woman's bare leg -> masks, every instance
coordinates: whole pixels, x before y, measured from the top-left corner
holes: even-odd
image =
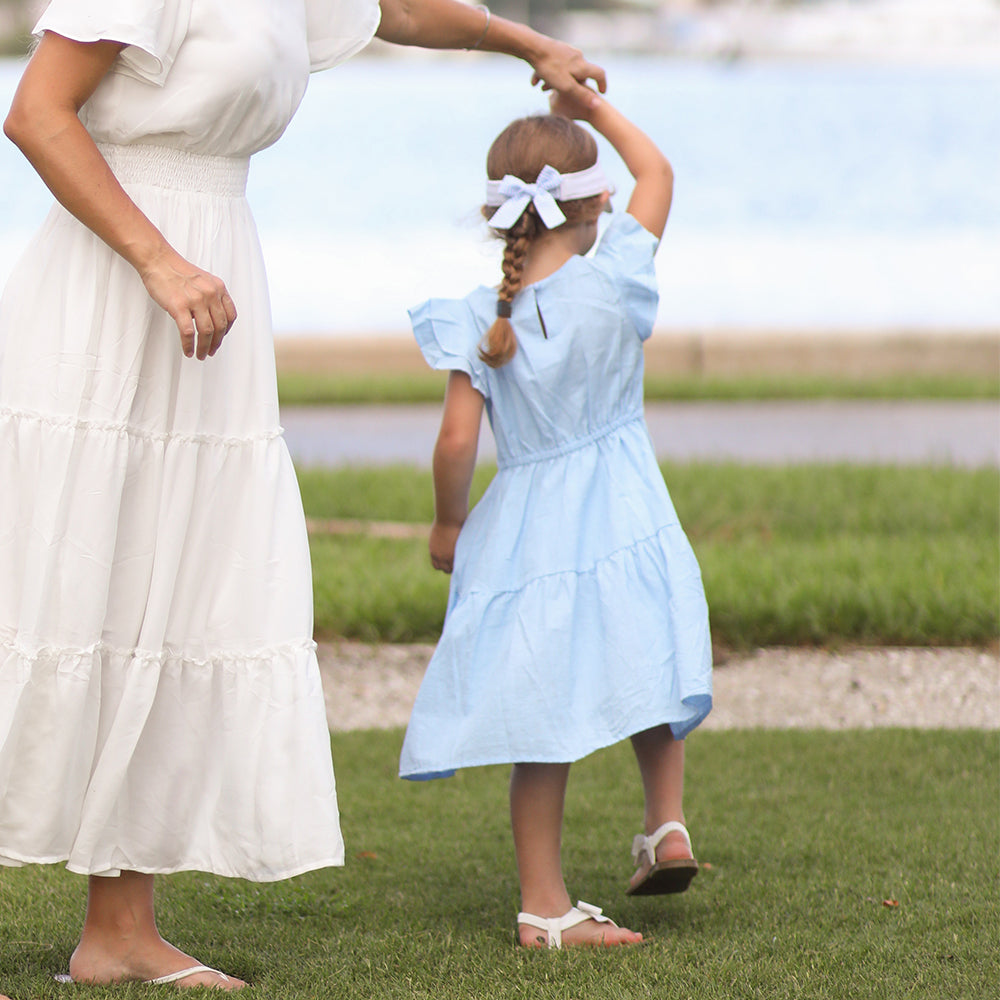
[[[569,764],[526,763],[513,765],[510,784],[510,803],[511,819],[521,890],[522,910],[543,918],[560,917],[571,909],[572,904],[562,876],[560,852],[564,802],[569,770]],[[593,944],[631,944],[641,940],[641,935],[628,930],[589,920],[563,932],[564,945]],[[520,944],[528,946],[547,946],[546,932],[525,924],[519,924]]]
[[[154,908],[154,875],[126,871],[117,877],[89,877],[86,917],[80,941],[70,961],[70,974],[74,981],[101,984],[121,981],[148,980],[201,964],[161,938],[156,926]],[[246,984],[242,980],[210,973],[198,973],[177,982],[180,987],[207,986],[227,990],[238,989]]]

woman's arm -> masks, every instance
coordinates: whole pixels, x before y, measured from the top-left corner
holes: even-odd
[[[109,41],[83,44],[46,31],[22,76],[3,130],[21,150],[60,203],[137,270],[150,296],[171,315],[178,328],[184,353],[201,359],[214,354],[236,318],[235,306],[223,282],[182,258],[126,194],[79,119],[78,112],[108,72],[123,45]]]
[[[403,45],[449,49],[472,48],[512,55],[528,62],[534,70],[532,84],[543,83],[543,89],[569,93],[585,104],[595,96],[585,83],[592,79],[602,93],[606,90],[606,77],[603,69],[587,61],[579,50],[539,33],[528,27],[485,12],[482,7],[473,7],[456,0],[381,0],[382,18],[376,34],[383,40]]]
[[[429,546],[432,566],[447,573],[452,571],[457,538],[468,514],[468,501],[475,464],[484,398],[473,386],[469,377],[465,372],[452,371],[447,385],[442,421],[433,457],[433,469],[435,496],[435,520],[432,527]]]
[[[595,97],[593,102],[585,105],[564,94],[556,94],[549,100],[553,113],[586,121],[605,137],[621,157],[636,182],[626,210],[646,229],[659,239],[663,233],[672,203],[673,187],[673,170],[668,160],[651,139],[604,98]]]

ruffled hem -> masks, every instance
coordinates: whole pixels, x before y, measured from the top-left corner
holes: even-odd
[[[172,650],[131,652],[99,643],[87,648],[60,648],[24,641],[6,631],[0,639],[0,762],[0,863],[65,863],[72,872],[110,876],[124,870],[161,873],[192,870],[267,882],[343,861],[336,795],[319,674],[311,641],[299,640],[243,651],[226,649],[209,658],[186,658]]]
[[[544,750],[533,751],[530,758],[503,753],[463,759],[444,769],[434,769],[442,765],[429,762],[419,762],[411,757],[401,761],[399,776],[405,780],[426,781],[453,777],[458,770],[471,767],[503,765],[518,763],[574,763],[600,750],[613,745],[638,733],[663,725],[669,725],[674,739],[683,740],[710,713],[712,706],[712,694],[691,697],[684,705],[691,710],[689,721],[680,723],[652,714],[646,719],[633,719],[631,724],[614,733],[606,734],[602,740],[590,742],[574,756],[568,757],[561,753]]]
[[[213,867],[200,867],[190,864],[184,864],[179,867],[167,868],[162,867],[144,868],[133,866],[126,869],[94,870],[78,866],[64,856],[42,857],[24,857],[14,858],[0,854],[0,867],[12,867],[17,868],[29,865],[44,865],[65,864],[66,869],[72,873],[86,876],[115,877],[121,875],[123,870],[144,874],[167,875],[185,871],[196,871],[223,877],[237,878],[257,882],[273,882],[286,880],[316,870],[333,867],[343,867],[345,857],[341,854],[309,862],[300,867],[278,872],[270,872],[265,876],[238,871],[223,871]]]
[[[106,435],[111,438],[126,438],[130,441],[159,444],[204,445],[226,448],[241,448],[275,440],[283,435],[282,427],[249,435],[230,435],[173,431],[154,431],[118,421],[105,421],[88,418],[47,414],[16,408],[0,406],[0,421],[7,419],[13,422],[32,424],[49,430],[83,434],[94,433]]]

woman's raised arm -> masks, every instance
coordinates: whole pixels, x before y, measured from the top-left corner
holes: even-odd
[[[568,93],[580,101],[589,101],[594,95],[586,84],[592,80],[602,94],[606,88],[606,76],[602,68],[586,60],[582,53],[574,47],[546,36],[524,25],[493,15],[484,6],[474,7],[456,0],[381,0],[382,18],[376,36],[392,43],[430,48],[460,49],[467,48],[512,55],[529,63],[533,69],[532,84],[542,83],[544,89]]]

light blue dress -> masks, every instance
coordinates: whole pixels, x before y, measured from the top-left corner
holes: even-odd
[[[519,348],[509,364],[492,370],[478,358],[477,348],[495,316],[496,290],[481,287],[462,300],[433,299],[410,312],[415,335],[427,362],[436,369],[465,371],[482,396],[497,444],[498,473],[464,525],[458,540],[444,630],[416,699],[401,755],[400,776],[414,780],[450,776],[457,768],[498,763],[574,761],[642,730],[667,723],[680,739],[700,723],[712,708],[711,651],[707,608],[698,564],[680,525],[657,464],[643,414],[643,342],[651,334],[658,300],[653,264],[657,241],[629,215],[615,216],[592,258],[577,256],[515,297],[512,317]]]

